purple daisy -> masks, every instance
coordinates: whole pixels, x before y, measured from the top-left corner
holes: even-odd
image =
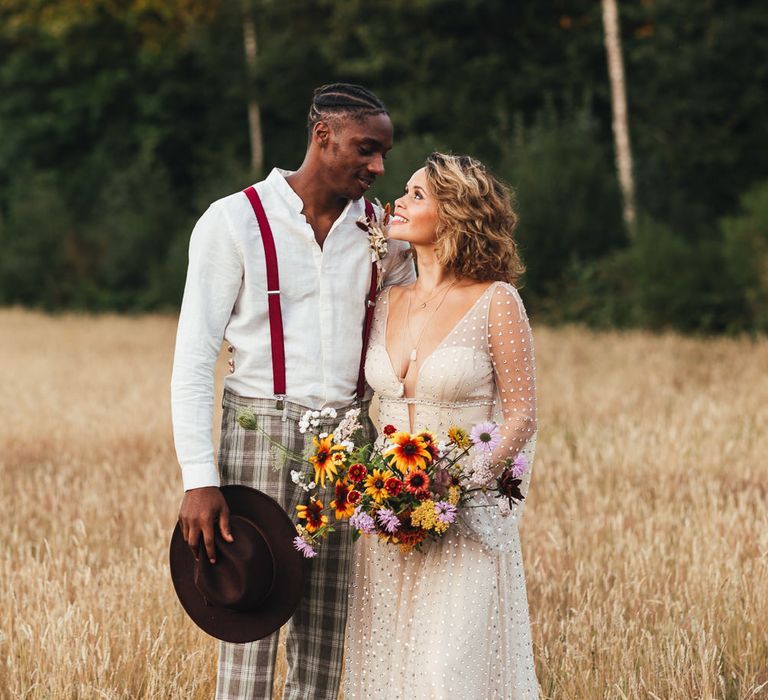
[[[435,508],[438,520],[442,523],[450,524],[454,522],[456,518],[457,512],[456,506],[446,501],[439,501],[435,503]]]
[[[392,510],[387,508],[380,508],[377,513],[377,519],[385,531],[390,534],[395,533],[401,524],[398,518]]]
[[[353,514],[350,518],[350,526],[357,529],[364,534],[370,534],[375,532],[375,523],[373,518],[369,514],[362,511],[362,507],[358,506]]]
[[[512,474],[515,478],[519,478],[523,476],[528,468],[528,464],[526,458],[522,455],[518,455],[514,460],[512,468]]]
[[[316,557],[317,553],[315,549],[298,534],[293,540],[293,544],[294,548],[302,554],[306,558],[311,558]]]
[[[475,446],[489,453],[493,451],[501,442],[501,436],[499,428],[495,422],[488,421],[477,424],[471,429],[470,438]]]

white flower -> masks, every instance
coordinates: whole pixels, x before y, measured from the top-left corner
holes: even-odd
[[[315,410],[311,412],[311,416],[314,418],[319,418],[321,414],[320,413],[319,411]]]
[[[308,489],[315,489],[317,485],[316,482],[312,481],[308,483]]]
[[[327,438],[329,434],[327,432],[323,432],[319,434],[319,438],[322,439]]]
[[[297,485],[301,480],[301,473],[295,470],[291,470],[290,474],[292,482]]]
[[[349,453],[353,452],[355,446],[353,442],[348,440],[345,440],[340,443],[346,450]]]

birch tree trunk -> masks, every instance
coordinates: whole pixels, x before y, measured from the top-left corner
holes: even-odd
[[[255,24],[252,7],[250,0],[242,0],[243,34],[247,86],[247,106],[249,129],[249,136],[251,152],[251,169],[255,175],[261,176],[263,167],[263,145],[259,103],[256,98],[255,91],[255,82],[257,67],[257,42]]]
[[[629,134],[624,67],[621,44],[617,0],[601,0],[608,71],[611,90],[612,114],[612,126],[614,139],[616,166],[622,195],[623,215],[629,237],[634,238],[637,217],[631,148]]]

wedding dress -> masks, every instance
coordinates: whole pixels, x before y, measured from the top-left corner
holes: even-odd
[[[364,536],[356,543],[345,651],[345,700],[370,699],[449,700],[529,699],[538,697],[518,526],[523,506],[518,504],[504,517],[494,496],[478,493],[470,503],[489,507],[466,509],[440,542],[424,541],[421,551],[403,552],[373,536]],[[536,436],[534,357],[528,318],[515,287],[494,281],[420,366],[414,398],[406,398],[385,346],[389,291],[384,289],[377,304],[366,364],[367,379],[380,397],[380,427],[389,424],[400,430],[430,430],[442,441],[451,425],[469,429],[476,423],[493,419],[502,427],[503,440],[494,457],[523,455],[530,466],[520,489],[527,494]],[[409,403],[415,407],[414,426],[410,426]]]

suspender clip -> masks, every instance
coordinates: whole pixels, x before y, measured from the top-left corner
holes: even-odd
[[[283,410],[285,406],[285,402],[286,396],[285,394],[275,394],[275,408],[278,410]]]
[[[278,295],[280,294],[280,290],[278,289],[276,290],[267,290],[267,295]]]
[[[371,308],[375,307],[376,303],[374,300],[367,299],[367,305],[370,309]]]

